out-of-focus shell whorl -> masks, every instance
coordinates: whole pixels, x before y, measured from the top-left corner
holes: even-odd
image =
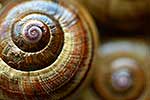
[[[97,39],[95,26],[90,16],[80,5],[76,3],[72,0],[11,0],[2,10],[0,17],[0,99],[11,100],[55,100],[62,99],[70,95],[81,86],[81,84],[86,78],[88,74],[92,67],[92,62],[93,62]]]
[[[132,38],[122,39],[117,39],[117,38],[105,42],[101,47],[99,51],[100,56],[99,67],[97,67],[96,73],[94,78],[93,85],[94,89],[98,95],[103,100],[148,100],[150,97],[150,82],[149,78],[150,74],[149,73],[150,68],[149,59],[150,61],[149,54],[150,56],[149,46],[147,41],[144,41],[147,39],[141,39],[135,38],[137,39]]]

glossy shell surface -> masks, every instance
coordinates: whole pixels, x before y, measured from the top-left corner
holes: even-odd
[[[53,100],[62,99],[72,94],[81,84],[87,76],[91,67],[94,56],[95,49],[96,45],[96,30],[92,20],[89,14],[78,4],[73,1],[61,0],[11,0],[2,10],[0,14],[0,78],[0,99],[11,100]]]

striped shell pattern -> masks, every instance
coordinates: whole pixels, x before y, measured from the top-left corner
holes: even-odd
[[[93,23],[91,23],[91,18],[85,10],[80,6],[72,1],[62,0],[11,0],[4,8],[0,14],[0,99],[9,100],[54,100],[61,99],[69,95],[76,90],[85,79],[90,70],[94,54],[95,43],[94,36],[95,32],[93,28]]]

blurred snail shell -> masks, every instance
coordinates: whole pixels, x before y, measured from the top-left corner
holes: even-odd
[[[145,28],[145,26],[150,25],[148,24],[149,18],[149,7],[150,3],[149,0],[77,0],[80,2],[87,7],[87,8],[93,15],[99,23],[106,27],[110,29],[114,29],[126,31],[134,31],[141,30]]]
[[[101,47],[99,51],[100,56],[100,60],[99,66],[98,66],[94,76],[93,86],[95,93],[99,95],[97,96],[93,96],[94,99],[91,100],[99,100],[100,98],[103,100],[148,100],[150,97],[150,78],[149,80],[150,74],[149,75],[150,67],[150,62],[149,64],[150,56],[150,51],[149,47],[147,43],[141,40],[124,39],[116,40],[118,39],[114,40],[110,40],[105,42]],[[90,91],[92,95],[93,92],[91,91]]]
[[[89,14],[77,3],[72,0],[66,1],[68,0],[11,0],[4,8],[0,14],[0,78],[0,99],[9,100],[54,100],[63,99],[73,94],[83,83],[87,77],[92,67],[92,63],[94,59],[97,42],[97,31],[93,22]]]

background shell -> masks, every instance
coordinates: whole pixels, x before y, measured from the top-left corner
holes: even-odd
[[[149,11],[150,13],[149,7],[150,3],[149,0],[77,0],[81,3],[88,9],[98,22],[101,26],[101,27],[103,26],[108,29],[115,30],[120,30],[124,32],[132,32],[136,31],[137,32],[141,31],[146,28],[149,24]]]

